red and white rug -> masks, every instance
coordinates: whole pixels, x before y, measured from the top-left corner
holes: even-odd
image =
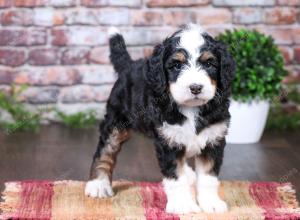
[[[122,220],[151,220],[164,219],[231,220],[258,220],[262,219],[275,220],[300,220],[300,210],[294,191],[289,183],[263,182],[242,182],[238,181],[228,182],[222,182],[219,189],[220,196],[226,201],[229,206],[229,212],[221,214],[212,214],[198,213],[183,215],[165,214],[166,196],[160,183],[136,182],[119,181],[113,183],[115,193],[117,194],[113,197],[108,199],[95,199],[84,196],[84,189],[85,183],[77,181],[59,181],[55,182],[47,181],[23,181],[21,182],[12,182],[6,183],[6,188],[2,194],[3,201],[0,205],[1,212],[0,219],[28,219],[83,220],[96,219],[111,220],[115,219]]]

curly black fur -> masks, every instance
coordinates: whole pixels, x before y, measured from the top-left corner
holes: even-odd
[[[168,146],[167,142],[159,135],[157,128],[165,122],[172,124],[182,124],[187,118],[180,112],[178,104],[173,100],[169,90],[169,81],[176,81],[176,76],[167,74],[165,64],[168,58],[174,51],[175,46],[179,39],[175,34],[165,40],[154,48],[153,54],[148,58],[133,61],[128,54],[123,37],[118,34],[110,38],[111,61],[118,75],[118,79],[115,84],[111,92],[107,105],[107,112],[103,121],[100,126],[100,140],[94,158],[99,158],[102,150],[105,146],[105,143],[113,129],[124,130],[132,129],[143,133],[154,139],[158,159],[161,170],[164,176],[172,178],[176,178],[176,161],[185,155],[184,146]],[[204,105],[198,107],[198,116],[196,119],[196,132],[198,133],[205,128],[215,123],[225,121],[229,122],[230,115],[228,109],[229,105],[230,87],[230,83],[233,77],[235,67],[234,62],[225,45],[215,40],[207,34],[202,34],[206,44],[200,50],[210,50],[217,58],[219,63],[217,72],[209,76],[217,82],[217,93],[214,98]],[[216,164],[214,168],[215,173],[219,173],[219,169],[223,155],[223,149],[226,140],[222,140],[220,149],[217,147],[208,146],[202,153],[214,159]]]

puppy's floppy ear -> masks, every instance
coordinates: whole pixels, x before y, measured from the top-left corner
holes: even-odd
[[[236,68],[235,62],[232,56],[229,52],[227,47],[224,43],[220,42],[217,42],[217,48],[218,54],[220,61],[220,73],[219,71],[220,77],[220,85],[222,90],[224,91],[229,89],[234,78],[235,74],[235,66]]]
[[[144,69],[144,73],[147,84],[152,88],[153,92],[158,95],[163,93],[165,91],[166,87],[166,76],[164,72],[163,58],[164,50],[164,45],[160,44],[156,46],[155,47],[151,57],[146,61],[146,64]]]

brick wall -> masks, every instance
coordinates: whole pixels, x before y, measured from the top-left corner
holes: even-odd
[[[124,34],[131,53],[134,58],[142,57],[150,53],[153,45],[175,30],[178,25],[190,22],[200,23],[213,35],[227,29],[243,27],[255,28],[265,33],[273,36],[283,52],[290,75],[286,81],[300,80],[300,0],[295,0],[135,0],[0,0],[0,89],[9,90],[11,83],[18,84],[29,84],[30,86],[21,97],[31,106],[53,105],[67,112],[81,111],[90,108],[96,108],[101,116],[107,98],[115,78],[112,68],[109,63],[106,30],[110,25],[118,26]]]

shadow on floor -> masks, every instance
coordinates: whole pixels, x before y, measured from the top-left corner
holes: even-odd
[[[88,178],[89,168],[98,138],[98,128],[86,130],[72,130],[59,125],[43,126],[38,134],[30,133],[20,133],[8,135],[0,134],[0,190],[2,191],[4,187],[4,182],[8,181],[30,179],[39,179],[60,180],[64,179],[85,180]],[[226,180],[272,181],[283,182],[292,182],[298,192],[298,200],[300,189],[300,132],[282,134],[270,133],[265,134],[261,142],[257,144],[241,145],[226,145],[224,163],[221,171],[220,178]],[[125,179],[141,181],[159,181],[161,177],[155,155],[151,140],[147,139],[140,135],[134,134],[132,138],[124,145],[118,159],[117,165],[114,174],[114,179]]]

